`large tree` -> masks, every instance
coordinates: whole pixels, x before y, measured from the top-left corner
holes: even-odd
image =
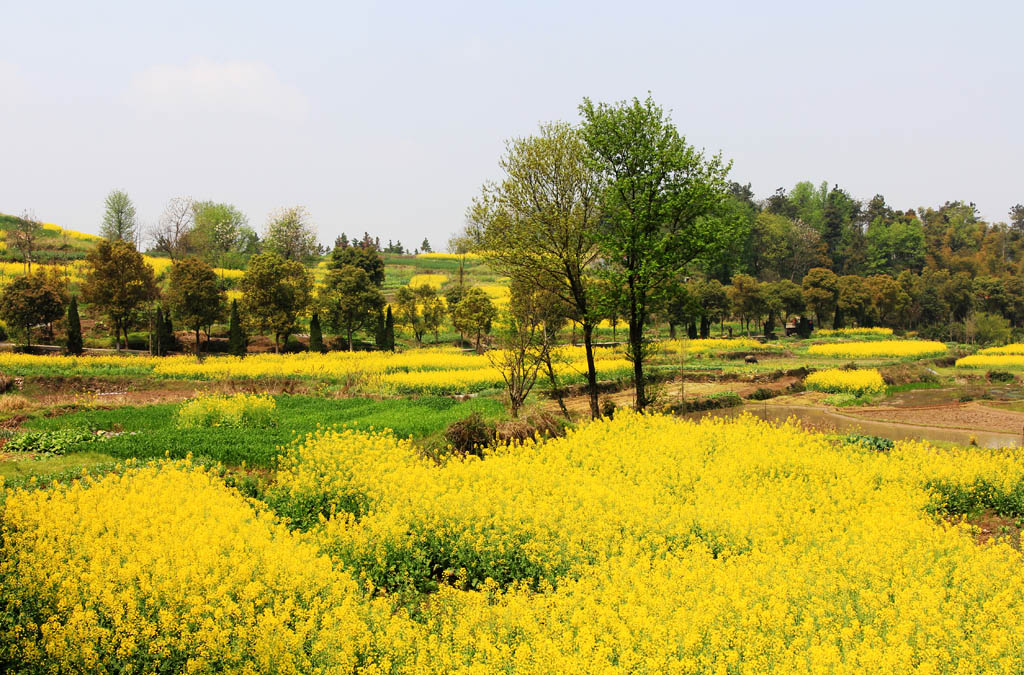
[[[384,307],[384,297],[374,284],[364,269],[347,264],[339,269],[333,269],[328,272],[319,296],[328,323],[336,333],[345,333],[349,351],[354,351],[353,336],[355,332],[373,325],[376,315]]]
[[[637,410],[647,406],[644,369],[647,348],[642,332],[659,289],[698,256],[709,255],[725,241],[735,224],[721,215],[728,192],[726,178],[730,166],[718,156],[708,157],[686,142],[664,111],[650,99],[597,105],[586,98],[580,108],[584,121],[582,133],[590,152],[592,169],[599,175],[603,186],[603,218],[596,238],[612,282],[623,288],[629,328],[629,352],[633,361]]]
[[[135,206],[126,192],[119,190],[114,190],[106,197],[104,214],[100,234],[110,242],[119,241],[137,243],[138,237],[138,227]]]
[[[571,307],[573,316],[581,322],[587,363],[587,377],[592,417],[599,415],[596,373],[593,350],[593,330],[600,318],[588,270],[597,259],[596,230],[600,213],[600,182],[590,165],[588,149],[579,131],[564,123],[543,124],[535,136],[510,140],[499,164],[504,174],[501,182],[485,185],[482,195],[469,210],[470,233],[455,245],[464,250],[466,241],[474,241],[490,265],[512,279],[549,294]]]
[[[205,326],[209,326],[222,317],[225,304],[225,293],[219,287],[216,274],[210,266],[196,258],[190,257],[173,264],[170,273],[169,287],[165,295],[165,300],[170,310],[179,321],[195,333],[195,348],[197,360],[201,360],[200,330]]]
[[[478,352],[482,352],[482,335],[489,332],[497,312],[496,308],[486,293],[480,288],[472,287],[465,292],[455,309],[454,316],[455,327],[466,333],[475,334],[476,338],[475,344]]]
[[[256,234],[248,225],[248,220],[244,213],[231,204],[208,201],[200,201],[193,204],[193,216],[195,224],[192,241],[196,248],[210,261],[222,265],[226,264],[228,255],[232,253],[243,255],[254,254]]]
[[[266,251],[277,253],[281,257],[287,260],[302,261],[316,254],[318,249],[316,230],[308,211],[302,205],[278,210],[271,214],[267,224],[263,244]]]
[[[32,328],[37,325],[49,323],[58,319],[63,315],[64,308],[60,292],[41,274],[17,277],[9,283],[0,294],[0,316],[10,327],[24,338],[27,347],[31,347]]]
[[[83,299],[101,313],[106,314],[113,326],[116,350],[120,350],[120,339],[122,335],[127,346],[128,330],[139,307],[158,296],[153,269],[136,249],[133,243],[121,240],[113,241],[100,241],[96,248],[86,257],[86,269],[81,291]]]
[[[7,240],[10,246],[19,252],[25,265],[27,274],[31,274],[31,267],[38,240],[43,234],[43,229],[41,224],[31,212],[25,211],[21,217],[15,220],[14,227],[7,231]]]
[[[372,246],[366,246],[348,245],[346,241],[338,240],[332,252],[329,267],[336,269],[340,269],[347,265],[363,269],[369,276],[372,283],[379,288],[383,285],[385,278],[385,266],[383,258],[377,249]]]
[[[297,319],[309,306],[312,288],[312,276],[300,261],[286,260],[273,251],[254,256],[250,259],[248,268],[239,285],[243,295],[241,306],[247,324],[258,333],[271,333],[274,337],[275,354],[280,351],[282,336],[285,340],[294,329]]]

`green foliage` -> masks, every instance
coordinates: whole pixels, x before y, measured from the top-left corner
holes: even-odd
[[[165,300],[170,310],[178,320],[195,333],[195,347],[197,357],[201,356],[201,344],[199,334],[202,327],[207,326],[220,319],[223,314],[225,294],[219,287],[216,274],[210,266],[196,258],[192,257],[176,262],[171,268],[169,288],[165,295]]]
[[[271,215],[263,242],[264,251],[275,253],[285,260],[294,261],[302,261],[315,255],[318,249],[315,229],[308,212],[302,205],[278,210]]]
[[[969,322],[973,323],[974,338],[979,345],[1003,345],[1010,341],[1012,331],[1009,320],[997,314],[982,312],[973,316]]]
[[[837,440],[842,444],[847,445],[857,445],[871,451],[880,452],[886,452],[890,451],[894,448],[895,444],[891,439],[875,436],[853,433],[838,436]]]
[[[376,314],[384,304],[384,296],[373,283],[370,276],[364,269],[351,265],[345,265],[339,268],[329,270],[319,296],[320,303],[324,309],[328,324],[334,330],[346,334],[349,350],[353,351],[353,334],[357,331],[372,326]]]
[[[307,309],[311,299],[312,277],[308,270],[298,260],[286,260],[273,251],[254,256],[250,260],[248,268],[240,283],[242,294],[242,309],[247,324],[258,333],[270,333],[274,334],[275,351],[279,351],[283,338],[293,331],[299,315]]]
[[[361,398],[335,399],[293,395],[276,396],[278,425],[267,429],[220,427],[179,429],[175,421],[179,404],[162,404],[82,411],[59,417],[35,417],[25,422],[25,427],[32,430],[53,431],[67,428],[120,429],[123,433],[107,439],[103,445],[103,452],[115,458],[162,458],[166,454],[172,458],[182,458],[191,455],[234,466],[275,467],[279,447],[321,426],[357,424],[361,427],[390,428],[400,437],[422,438],[441,434],[448,424],[477,411],[491,419],[504,412],[502,402],[489,398],[476,398],[462,403],[445,396],[427,396],[414,399],[380,400]],[[84,441],[68,449],[73,452],[89,451],[95,447]]]
[[[379,288],[383,285],[385,278],[385,263],[380,253],[374,247],[351,246],[346,245],[342,246],[336,246],[331,255],[330,268],[335,269],[340,269],[346,266],[352,266],[357,267],[365,271],[373,284]]]
[[[326,351],[323,341],[320,323],[319,314],[314,312],[311,318],[310,323],[309,343],[308,347],[310,352],[319,352],[321,353]]]
[[[382,307],[377,311],[376,323],[374,333],[374,337],[375,345],[378,350],[383,350],[387,348],[386,327],[386,322],[384,312],[384,308]]]
[[[134,243],[137,238],[137,226],[136,209],[126,192],[115,190],[107,195],[105,202],[105,208],[101,230],[101,235],[111,242],[117,241]]]
[[[148,265],[132,243],[124,241],[102,241],[86,258],[87,266],[81,290],[83,299],[97,311],[108,316],[114,328],[116,347],[120,349],[119,335],[123,334],[126,342],[128,329],[135,313],[141,304],[156,298],[157,290],[153,268]]]
[[[176,414],[176,424],[179,429],[201,429],[218,427],[264,429],[276,427],[278,422],[275,400],[268,396],[239,394],[232,396],[202,396],[188,401],[181,405]]]
[[[103,439],[99,435],[88,429],[65,428],[53,431],[31,432],[19,434],[7,440],[4,448],[5,452],[28,452],[45,455],[62,455],[82,444]]]
[[[234,356],[245,356],[247,349],[247,341],[242,328],[242,324],[239,316],[237,300],[232,300],[229,324],[229,336],[228,353]]]
[[[467,290],[462,299],[456,307],[454,318],[455,325],[459,330],[476,335],[476,346],[480,351],[482,335],[490,331],[492,322],[496,316],[497,310],[485,292],[481,288],[474,287]]]
[[[625,289],[625,304],[630,330],[630,352],[634,362],[637,408],[646,406],[643,370],[646,346],[642,336],[657,292],[685,266],[699,256],[711,256],[723,249],[736,225],[727,209],[726,175],[730,167],[717,156],[708,158],[687,143],[666,114],[649,98],[613,104],[595,104],[586,98],[580,108],[583,119],[582,134],[590,152],[591,166],[602,182],[604,213],[595,239],[606,266],[601,269],[614,286]]]
[[[248,226],[248,220],[244,214],[231,204],[202,201],[193,203],[194,227],[190,235],[190,242],[193,247],[203,252],[209,260],[222,264],[226,255],[232,252],[246,253],[250,254],[255,252],[251,245],[256,235]]]
[[[0,317],[10,327],[17,330],[24,337],[26,345],[31,346],[31,332],[33,326],[54,321],[61,317],[64,309],[61,295],[42,274],[14,278],[0,293]]]
[[[384,349],[390,351],[394,351],[395,347],[394,322],[392,312],[391,305],[387,305],[384,332]]]

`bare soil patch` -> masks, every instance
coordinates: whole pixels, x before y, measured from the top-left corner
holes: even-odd
[[[974,430],[1015,434],[1024,432],[1024,414],[972,403],[900,408],[892,407],[849,408],[843,410],[843,414],[878,421],[893,422],[912,425],[944,428]]]

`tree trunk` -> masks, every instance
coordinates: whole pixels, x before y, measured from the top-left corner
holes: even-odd
[[[280,352],[279,346],[280,334],[279,332],[275,332],[274,337],[275,340],[274,349],[275,354],[279,354]]]
[[[669,321],[669,339],[676,340],[676,327],[674,322]]]
[[[348,328],[347,332],[348,352],[354,352],[353,345],[352,334],[352,330]]]
[[[687,330],[687,334],[689,339],[696,339],[698,335],[697,330],[697,326],[696,321],[690,320],[688,324]]]
[[[117,354],[120,354],[120,333],[121,331],[120,326],[120,322],[115,320],[114,324],[115,334],[115,350]]]
[[[699,334],[701,339],[707,339],[709,336],[710,327],[711,323],[707,317],[701,317],[700,322],[700,332]]]
[[[200,333],[200,328],[197,324],[195,331],[195,343],[197,362],[202,362],[201,352]]]
[[[583,332],[584,342],[587,364],[587,379],[592,419],[597,419],[600,415],[600,410],[598,400],[597,378],[593,347],[593,333],[594,327],[588,318],[583,320]]]
[[[647,403],[645,391],[645,387],[642,358],[643,348],[643,338],[642,327],[635,317],[631,317],[629,324],[629,337],[633,360],[633,366],[636,396],[635,401],[635,407],[637,411],[641,411],[645,408]]]

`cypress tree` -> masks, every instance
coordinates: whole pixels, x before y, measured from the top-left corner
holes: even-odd
[[[387,347],[386,343],[384,311],[382,307],[378,312],[376,321],[375,338],[375,344],[378,350],[385,350]]]
[[[165,342],[163,338],[164,330],[164,325],[162,307],[158,306],[156,312],[154,327],[151,333],[150,351],[153,356],[162,356],[164,352]]]
[[[166,355],[176,344],[171,318],[171,314],[169,311],[164,314],[163,334],[160,341],[163,354]]]
[[[309,351],[322,353],[326,351],[324,347],[321,328],[318,313],[314,312],[311,318],[310,324],[309,345]]]
[[[67,342],[66,349],[69,354],[80,355],[83,350],[83,343],[80,320],[78,310],[76,297],[72,296],[68,309],[67,322]]]
[[[394,324],[391,307],[390,305],[387,306],[384,331],[385,343],[385,349],[393,352],[395,347],[394,330]]]
[[[237,300],[232,300],[229,327],[229,340],[228,351],[231,355],[238,356],[245,356],[247,350],[246,339],[242,329],[237,306]]]

